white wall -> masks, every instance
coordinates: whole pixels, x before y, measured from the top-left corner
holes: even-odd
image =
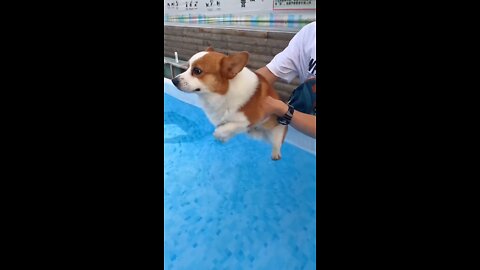
[[[206,16],[217,16],[228,15],[239,16],[247,14],[250,15],[275,14],[287,13],[296,14],[302,13],[306,15],[309,14],[315,16],[316,8],[316,0],[308,1],[299,0],[295,1],[289,0],[244,0],[187,0],[164,0],[164,16],[178,16],[182,15],[186,16],[190,15],[195,16],[201,15]]]

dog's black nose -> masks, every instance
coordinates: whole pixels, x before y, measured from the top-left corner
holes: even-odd
[[[178,77],[174,77],[176,78],[172,79],[172,83],[177,87],[178,87],[179,81]]]

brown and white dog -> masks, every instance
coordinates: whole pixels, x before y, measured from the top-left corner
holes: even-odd
[[[177,88],[184,92],[192,92],[197,94],[207,116],[216,129],[213,135],[223,143],[238,133],[247,132],[254,137],[267,139],[273,146],[272,159],[277,160],[281,158],[281,147],[287,131],[287,126],[278,124],[276,115],[265,118],[265,113],[262,107],[262,103],[265,97],[270,96],[278,100],[277,94],[262,75],[253,72],[246,67],[250,55],[246,52],[240,52],[228,56],[208,48],[207,50],[193,55],[189,61],[189,67],[185,72],[175,77],[172,81]]]

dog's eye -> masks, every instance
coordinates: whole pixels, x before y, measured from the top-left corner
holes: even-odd
[[[202,70],[198,68],[194,67],[196,68],[193,68],[193,74],[198,75],[200,75],[202,72]]]

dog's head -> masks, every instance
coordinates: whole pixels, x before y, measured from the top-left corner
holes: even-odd
[[[212,93],[225,94],[228,89],[228,81],[236,76],[246,65],[248,61],[249,55],[247,52],[240,52],[228,56],[215,51],[210,47],[206,50],[193,55],[189,61],[189,67],[185,72],[175,77],[172,81],[175,86],[180,90],[185,92],[208,93]]]

